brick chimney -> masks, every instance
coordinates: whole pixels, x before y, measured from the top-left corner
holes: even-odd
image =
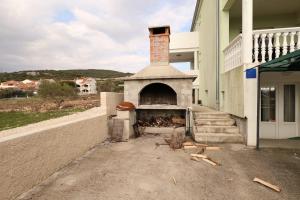
[[[150,48],[150,63],[153,64],[169,64],[169,52],[170,32],[170,26],[161,26],[159,27],[149,27]]]

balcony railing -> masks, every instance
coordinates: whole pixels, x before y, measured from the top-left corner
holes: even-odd
[[[252,62],[257,64],[266,62],[279,57],[300,49],[300,27],[295,27],[291,28],[269,29],[257,30],[253,31],[253,49]],[[243,65],[242,58],[242,35],[240,34],[234,39],[230,43],[224,50],[225,61],[224,66],[225,72],[229,71],[239,66]]]
[[[228,46],[224,49],[225,63],[224,67],[225,71],[226,72],[231,70],[242,65],[242,34],[239,34],[237,37],[232,40]]]

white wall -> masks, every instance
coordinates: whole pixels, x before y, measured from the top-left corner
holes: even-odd
[[[170,35],[170,48],[169,46],[170,51],[180,49],[190,49],[199,48],[199,33],[195,32],[183,32],[181,33],[174,33]]]
[[[116,106],[120,103],[124,101],[124,95],[123,93],[107,92],[101,92],[100,97],[100,104],[103,109],[104,109],[108,116],[113,115],[117,115]]]
[[[0,199],[2,200],[13,199],[22,193],[25,192],[41,182],[59,169],[63,167],[93,147],[107,138],[107,117],[105,113],[101,112],[100,108],[93,108],[93,109],[83,112],[26,126],[5,131],[0,132]]]
[[[195,29],[199,34],[199,81],[200,79],[199,88],[199,98],[202,102],[203,105],[213,108],[216,108],[216,62],[216,58],[217,54],[216,53],[216,12],[217,6],[215,0],[203,0],[200,10],[197,17]]]

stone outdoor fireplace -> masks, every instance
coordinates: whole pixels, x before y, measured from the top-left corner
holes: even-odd
[[[140,92],[139,95],[139,105],[177,105],[177,95],[175,91],[169,86],[167,84],[159,83],[151,83],[143,88]]]
[[[192,75],[188,75],[176,69],[169,64],[169,46],[170,26],[163,26],[159,27],[149,27],[150,36],[149,34],[150,42],[150,65],[146,67],[134,75],[124,79],[124,100],[133,103],[136,108],[138,121],[141,116],[147,116],[147,118],[164,117],[173,117],[177,115],[180,116],[185,115],[185,111],[187,108],[192,106],[192,82],[196,77]]]

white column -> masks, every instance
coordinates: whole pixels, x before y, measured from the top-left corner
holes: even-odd
[[[257,79],[253,78],[254,79],[246,79],[246,72],[244,75],[244,111],[247,118],[247,145],[251,146],[255,146],[256,144],[257,113],[256,109],[257,103]],[[242,29],[243,55],[242,57],[244,65],[244,71],[247,69],[252,67],[252,60],[253,38],[252,34],[253,30],[253,0],[242,0]]]
[[[198,71],[199,68],[198,63],[198,51],[194,51],[194,63],[193,61],[194,65],[194,70],[197,70]],[[199,72],[197,72],[197,73],[198,73]]]
[[[252,63],[252,45],[253,47],[252,41],[253,35],[252,37],[253,25],[253,0],[242,0],[242,33],[243,53],[243,62],[247,64]]]
[[[199,77],[199,73],[198,58],[198,51],[194,51],[194,58],[193,62],[194,66],[194,69],[198,77]],[[194,97],[195,104],[198,104],[198,96],[199,96],[198,92],[198,88],[199,88],[198,84],[194,82],[193,85],[195,84],[197,86],[194,86],[195,92],[195,99]],[[197,78],[195,81],[198,80]]]

